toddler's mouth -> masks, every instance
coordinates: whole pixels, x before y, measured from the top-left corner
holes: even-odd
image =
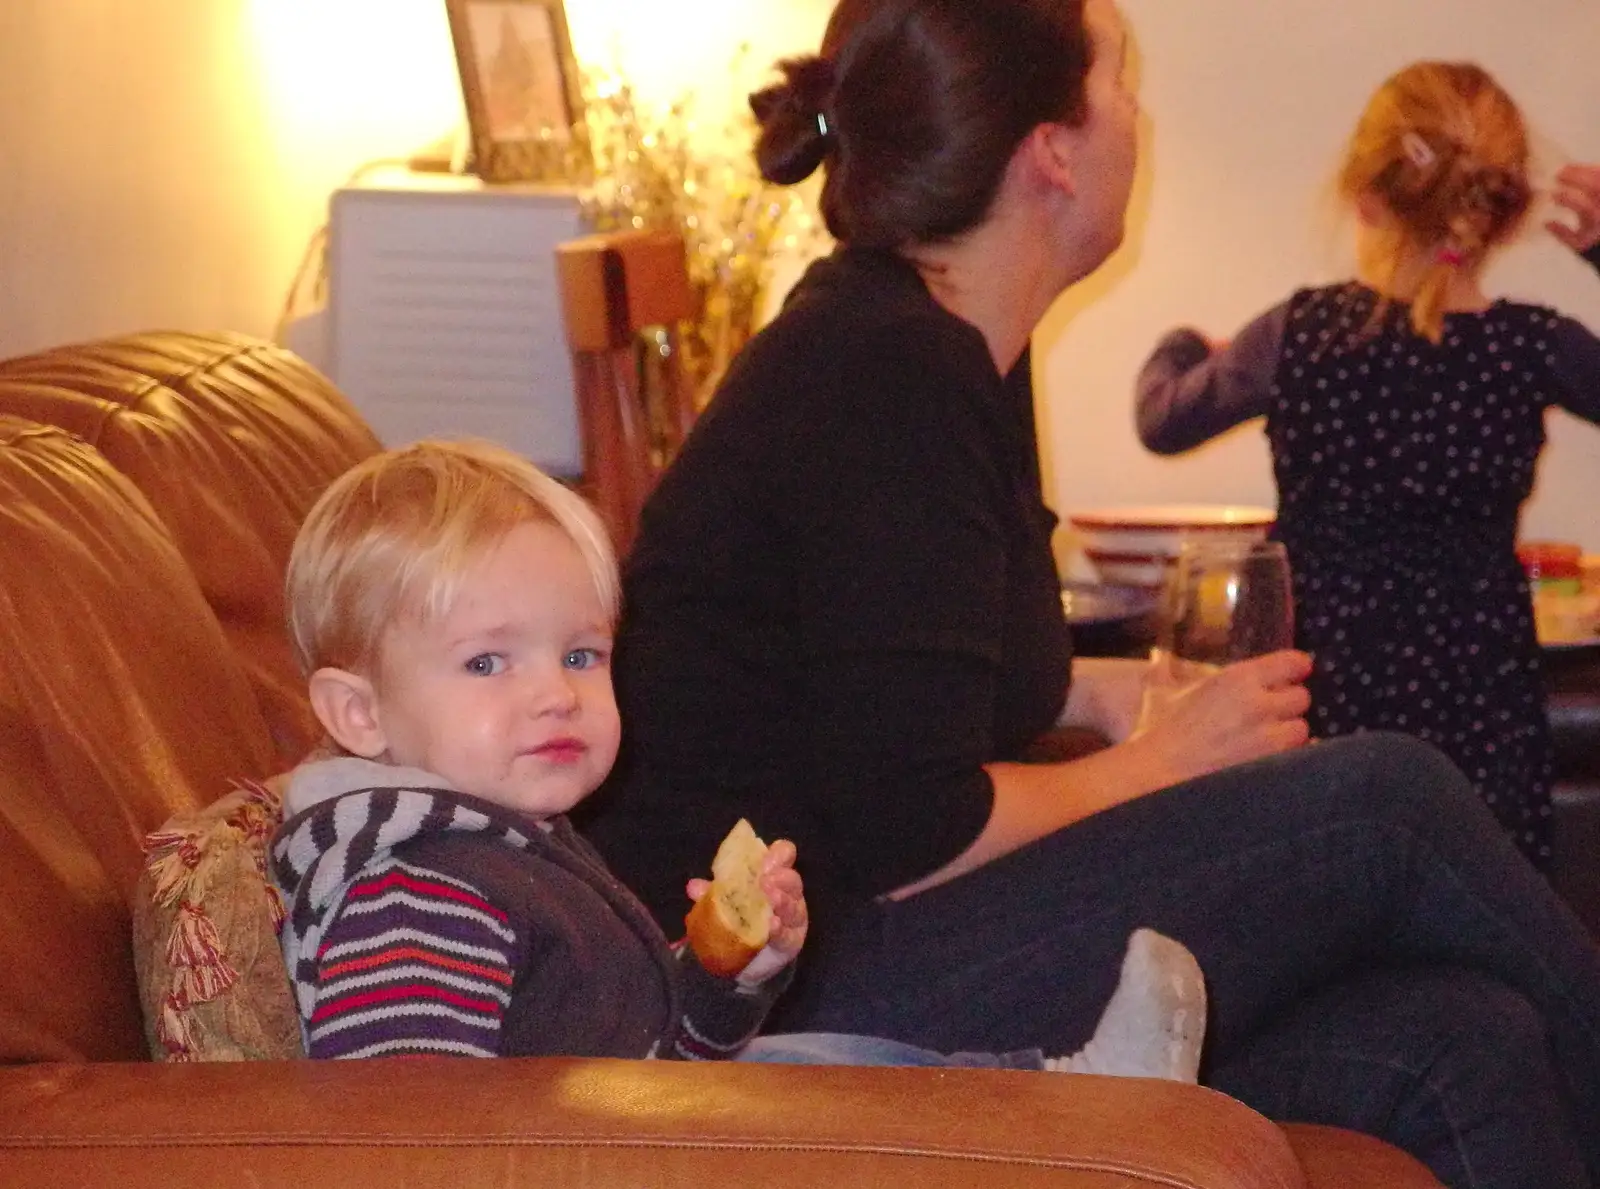
[[[549,740],[533,749],[531,754],[545,761],[560,764],[570,764],[578,761],[587,753],[588,747],[582,740],[575,737],[561,737]]]

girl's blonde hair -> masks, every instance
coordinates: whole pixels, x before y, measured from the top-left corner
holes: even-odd
[[[583,498],[514,453],[486,441],[425,440],[366,459],[336,480],[315,503],[299,532],[291,552],[286,582],[289,635],[299,664],[307,676],[323,666],[370,671],[385,629],[400,614],[414,614],[429,619],[448,613],[465,570],[511,530],[527,522],[550,523],[562,530],[581,554],[602,605],[614,620],[620,599],[616,560],[606,530]]]
[[[1418,333],[1437,343],[1442,336],[1444,310],[1451,280],[1458,270],[1476,272],[1491,249],[1514,235],[1531,202],[1528,134],[1522,115],[1512,99],[1487,72],[1475,64],[1429,61],[1412,64],[1386,80],[1371,98],[1350,141],[1339,183],[1341,194],[1352,203],[1369,194],[1383,203],[1396,222],[1387,242],[1379,240],[1377,268],[1392,277],[1404,256],[1425,252],[1429,261],[1411,305],[1411,322]]]

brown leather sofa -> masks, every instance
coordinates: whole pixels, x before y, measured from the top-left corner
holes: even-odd
[[[236,336],[157,334],[77,346],[0,364],[0,1006],[0,1184],[11,1186],[407,1185],[762,1186],[1181,1186],[1226,1189],[1435,1185],[1416,1163],[1372,1139],[1322,1128],[1276,1126],[1224,1096],[1194,1087],[1134,1080],[974,1071],[839,1069],[586,1060],[156,1063],[147,1061],[132,964],[128,899],[141,863],[141,838],[174,812],[210,802],[236,778],[266,778],[299,755],[312,738],[280,627],[279,573],[297,521],[330,478],[378,445],[355,411],[324,379],[283,350]]]

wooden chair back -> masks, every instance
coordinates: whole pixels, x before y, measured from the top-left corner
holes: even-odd
[[[586,236],[558,246],[556,254],[561,303],[572,362],[584,459],[583,490],[611,530],[619,557],[631,546],[641,509],[661,472],[676,454],[693,422],[696,410],[681,367],[677,325],[694,312],[683,238],[667,231],[617,231]]]

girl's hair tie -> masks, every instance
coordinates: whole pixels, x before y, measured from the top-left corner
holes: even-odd
[[[1426,170],[1432,167],[1437,161],[1437,155],[1429,144],[1420,135],[1413,131],[1406,131],[1400,139],[1401,148],[1417,169]]]

